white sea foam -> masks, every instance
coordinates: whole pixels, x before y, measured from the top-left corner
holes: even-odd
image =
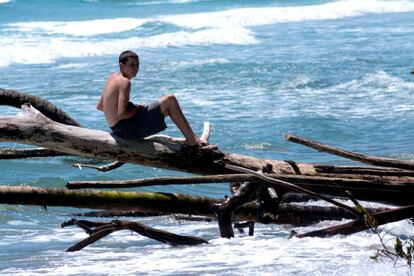
[[[223,29],[216,30],[210,29],[193,32],[182,31],[173,33],[168,33],[147,37],[133,37],[125,39],[112,39],[95,41],[84,39],[79,39],[61,38],[35,37],[23,39],[16,37],[9,37],[4,40],[1,48],[2,54],[0,58],[0,66],[7,66],[13,63],[35,64],[48,63],[52,62],[59,58],[66,57],[76,57],[95,56],[119,53],[121,51],[128,48],[141,48],[145,47],[149,48],[172,47],[213,44],[253,44],[257,42],[248,29],[242,29],[238,31],[234,29]]]
[[[32,33],[35,32],[56,33],[77,36],[90,36],[110,33],[114,33],[128,31],[137,28],[148,21],[144,19],[128,18],[118,18],[116,19],[106,19],[82,21],[63,22],[55,21],[28,22],[20,23],[13,23],[8,25],[9,29],[15,31]]]
[[[3,4],[8,3],[14,1],[12,0],[0,0],[0,4]]]
[[[286,104],[286,109],[280,109],[279,112],[272,115],[277,116],[281,116],[286,113],[289,116],[296,116],[292,113],[291,106],[297,105],[302,102],[301,109],[296,111],[302,113],[304,112],[317,114],[321,116],[329,116],[341,118],[345,117],[349,118],[374,117],[381,118],[394,117],[399,113],[402,117],[409,116],[414,110],[414,106],[412,103],[412,94],[414,91],[414,82],[405,81],[397,77],[392,76],[383,71],[380,71],[365,75],[356,79],[325,88],[314,89],[310,87],[296,87],[293,94],[291,88],[296,83],[296,79],[292,81],[292,85],[287,84],[281,85],[287,92],[282,92],[278,96],[281,102]],[[303,98],[309,99],[303,105]],[[321,102],[325,104],[316,104]]]
[[[200,0],[170,0],[169,2],[177,4],[182,4],[189,3],[200,2]]]
[[[317,20],[338,19],[353,16],[359,16],[364,14],[373,13],[408,12],[414,10],[414,2],[408,1],[387,1],[367,0],[363,1],[351,0],[344,0],[318,5],[290,7],[238,8],[224,11],[161,16],[152,18],[140,19],[142,18],[121,18],[66,22],[54,21],[28,22],[14,23],[7,25],[13,30],[24,32],[31,32],[36,31],[50,33],[57,33],[78,36],[88,36],[127,31],[134,29],[148,22],[160,22],[172,24],[182,27],[194,29],[210,28],[230,28],[234,27],[239,28],[281,23]]]
[[[184,14],[165,17],[161,20],[178,26],[196,29],[208,27],[220,28],[227,25],[233,25],[241,27],[247,27],[281,23],[306,21],[313,20],[319,20],[338,19],[353,16],[357,16],[372,13],[408,12],[414,10],[414,2],[408,1],[385,1],[367,0],[363,1],[353,0],[346,0],[342,1],[337,1],[325,4],[294,7],[274,7],[252,8],[241,8],[224,11],[192,14]]]
[[[172,66],[180,68],[181,67],[185,67],[202,66],[208,64],[225,64],[230,62],[227,59],[223,58],[213,58],[215,59],[196,60],[190,61],[186,61],[176,62],[171,64]]]
[[[135,234],[131,235],[125,231],[112,234],[76,253],[71,253],[55,250],[44,250],[34,259],[26,259],[26,265],[14,268],[6,268],[1,271],[2,275],[74,275],[80,274],[99,275],[103,274],[107,275],[118,274],[121,270],[123,275],[159,275],[184,274],[188,275],[199,274],[220,274],[242,275],[246,274],[275,275],[275,270],[277,275],[400,275],[406,273],[406,267],[394,266],[392,261],[386,259],[382,262],[376,263],[369,258],[381,247],[378,237],[364,232],[342,237],[321,238],[287,239],[288,231],[281,226],[267,226],[258,224],[255,228],[255,236],[249,237],[236,233],[235,239],[209,238],[209,244],[189,247],[172,247],[152,241]],[[206,230],[210,235],[217,236],[217,224],[213,222],[204,224],[198,223],[201,227],[193,226],[186,221],[179,225],[174,221],[170,227],[161,229],[183,234],[192,234],[204,236]],[[62,240],[58,239],[54,241],[58,248],[69,246]],[[299,232],[303,233],[317,227],[295,228]],[[387,234],[384,240],[392,242],[393,234]],[[328,226],[322,224],[317,226],[322,228]],[[200,229],[204,234],[195,232]],[[397,223],[398,228],[404,227]]]

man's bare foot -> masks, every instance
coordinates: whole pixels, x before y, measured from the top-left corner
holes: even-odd
[[[196,140],[191,141],[185,140],[184,144],[188,146],[202,147],[208,145],[208,142],[206,140],[198,138],[194,139]]]
[[[206,151],[213,150],[217,150],[218,148],[218,146],[217,145],[209,144],[206,140],[202,139],[197,139],[197,140],[190,144],[189,142],[188,144],[186,140],[183,147],[186,147],[194,149],[196,148],[202,150],[208,150]]]

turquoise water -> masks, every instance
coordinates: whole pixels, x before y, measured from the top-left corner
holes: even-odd
[[[0,1],[0,87],[17,90],[46,98],[68,113],[85,127],[109,131],[104,118],[95,108],[107,76],[117,69],[117,56],[122,50],[131,49],[140,54],[141,64],[140,73],[133,82],[132,101],[145,104],[166,93],[175,93],[194,130],[200,134],[204,121],[210,121],[213,127],[210,142],[220,145],[221,150],[266,158],[341,165],[354,164],[342,158],[321,153],[284,141],[283,133],[291,133],[350,150],[373,155],[413,160],[414,112],[414,76],[409,73],[414,67],[414,1],[193,1],[189,0],[129,1],[45,1]],[[170,217],[141,219],[144,223],[178,233],[197,235],[209,240],[211,244],[192,248],[172,248],[126,232],[115,234],[76,254],[68,254],[63,250],[86,236],[77,229],[61,229],[59,225],[78,209],[48,208],[0,205],[0,274],[5,275],[134,275],[159,274],[186,275],[190,274],[349,275],[399,275],[406,272],[406,267],[394,267],[391,261],[376,263],[370,260],[379,244],[378,238],[368,233],[328,239],[287,240],[288,226],[259,226],[254,237],[240,237],[230,240],[220,239],[216,223],[179,223]],[[140,166],[126,165],[114,171],[104,173],[73,168],[72,163],[90,160],[74,157],[57,157],[44,159],[0,161],[0,183],[4,185],[29,185],[51,187],[63,187],[67,181],[94,179],[111,180],[185,174]],[[229,192],[225,185],[211,184],[198,186],[149,187],[135,190],[177,192],[222,197]],[[391,239],[396,235],[414,235],[409,223],[401,222],[384,228]],[[169,119],[166,135],[181,136]],[[1,114],[16,114],[18,109],[1,106]],[[323,221],[317,228],[331,224]]]

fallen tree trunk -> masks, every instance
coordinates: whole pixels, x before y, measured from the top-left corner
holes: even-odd
[[[0,141],[11,142],[41,146],[64,153],[109,160],[115,160],[144,165],[204,174],[230,173],[223,164],[235,165],[254,170],[260,170],[268,164],[272,164],[274,173],[283,174],[296,174],[291,162],[258,158],[244,155],[222,152],[218,150],[204,150],[200,148],[181,148],[177,150],[156,142],[144,140],[136,141],[124,140],[104,131],[94,130],[60,124],[49,119],[32,107],[24,106],[21,113],[17,116],[0,116]],[[295,163],[294,167],[300,170],[300,174],[313,175],[323,172],[333,171],[336,167],[301,163]],[[391,175],[405,174],[405,171],[391,170]],[[380,174],[381,171],[370,168],[366,169]],[[363,174],[363,168],[359,168],[358,173]],[[350,173],[349,170],[343,173]]]
[[[46,188],[23,186],[0,186],[0,204],[15,204],[35,206],[53,206],[83,208],[103,210],[118,210],[124,212],[138,212],[142,214],[162,215],[179,214],[193,215],[211,217],[216,217],[211,207],[211,205],[223,203],[224,199],[215,199],[206,197],[167,193],[133,192],[101,191],[82,191],[53,188]],[[336,220],[354,217],[349,212],[333,207],[307,206],[288,204],[280,204],[278,213],[275,214],[276,220],[270,223],[306,225],[329,219]],[[257,216],[258,209],[256,204],[247,204],[237,209],[233,215],[234,219],[240,221],[258,221]],[[379,210],[371,209],[367,209],[367,212],[374,212]]]
[[[124,162],[204,174],[231,173],[224,165],[234,165],[257,171],[271,163],[274,173],[281,174],[296,174],[297,170],[304,174],[313,175],[317,174],[315,165],[309,164],[299,164],[281,161],[264,159],[207,149],[182,147],[178,150],[170,148],[166,145],[147,140],[133,141],[124,140],[103,131],[95,130],[60,124],[49,119],[32,107],[24,106],[20,115],[16,116],[6,116],[0,117],[0,141],[15,142],[41,146],[65,153],[102,159],[116,160]],[[302,182],[303,187],[311,190],[337,196],[343,196],[345,189],[352,189],[352,193],[357,199],[381,201],[396,204],[411,205],[414,199],[414,189],[411,177],[400,178],[402,185],[384,185],[383,180],[378,179],[374,181],[354,180],[358,185],[348,185],[352,180],[343,181],[326,179],[325,183],[321,183],[321,179],[312,182],[310,178]],[[329,180],[331,185],[326,185]]]
[[[196,148],[182,147],[178,150],[170,148],[166,145],[144,140],[136,141],[124,140],[107,132],[60,124],[49,119],[32,107],[28,106],[22,106],[22,113],[17,116],[0,116],[0,141],[35,145],[70,154],[101,159],[106,159],[157,167],[205,174],[230,173],[222,164],[227,163],[245,167],[255,170],[259,170],[268,163],[272,164],[276,173],[295,173],[288,163],[281,161],[261,159],[248,156],[222,152],[218,150],[203,150],[203,148]],[[308,164],[298,164],[303,172],[314,172],[313,166]]]

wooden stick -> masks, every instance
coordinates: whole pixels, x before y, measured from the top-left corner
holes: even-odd
[[[383,176],[363,175],[344,175],[326,174],[322,176],[296,175],[266,174],[269,177],[289,182],[317,193],[321,193],[339,197],[346,197],[343,191],[348,190],[358,199],[362,200],[377,201],[397,205],[409,205],[414,203],[414,177],[408,177]],[[142,187],[152,185],[177,185],[211,183],[221,183],[236,182],[257,181],[257,177],[249,174],[228,174],[224,175],[216,175],[189,177],[163,177],[143,179],[106,181],[70,181],[65,186],[70,189],[93,188],[99,189],[106,188],[123,188]]]
[[[118,168],[125,164],[124,162],[116,161],[113,162],[106,165],[101,166],[97,166],[89,164],[78,163],[72,164],[73,167],[77,167],[80,169],[82,169],[84,167],[96,169],[96,170],[104,172],[113,170]]]
[[[354,220],[350,222],[336,226],[330,227],[323,229],[310,232],[303,234],[299,234],[295,236],[299,238],[308,237],[328,237],[340,234],[347,235],[359,232],[370,228],[370,226],[366,224],[364,220],[358,219],[360,220]],[[369,215],[377,221],[377,226],[410,218],[414,217],[414,205],[412,205],[376,213]]]
[[[241,182],[257,180],[257,177],[249,174],[221,174],[217,175],[198,176],[182,177],[160,177],[141,179],[123,180],[101,181],[88,180],[80,181],[70,181],[66,184],[66,188],[73,189],[94,188],[98,189],[103,188],[123,188],[142,187],[156,185],[172,185],[204,183],[216,183]],[[297,175],[266,174],[267,177],[288,181],[295,184],[316,185],[335,185],[335,188],[340,187],[347,187],[351,188],[355,186],[359,188],[370,189],[380,188],[380,185],[395,187],[401,185],[414,184],[414,178],[408,177],[387,177],[356,175],[325,175],[321,176]]]
[[[369,156],[364,155],[345,150],[322,144],[318,142],[314,141],[301,137],[289,134],[285,134],[284,138],[289,141],[301,144],[315,149],[319,151],[330,153],[336,155],[364,163],[369,164],[376,166],[397,168],[409,170],[414,170],[414,162],[410,161],[400,160],[388,158]]]
[[[0,159],[21,159],[25,158],[42,157],[64,156],[67,156],[68,154],[60,152],[57,152],[49,149],[43,148],[1,148],[0,151]]]
[[[103,181],[69,181],[66,185],[67,189],[100,188],[125,188],[140,187],[156,185],[172,185],[176,184],[179,185],[201,183],[226,183],[230,181],[247,181],[255,178],[245,174],[221,174],[219,175],[198,176],[186,177],[160,177],[143,179],[127,180]]]
[[[408,170],[404,170],[396,168],[373,167],[361,166],[340,166],[342,167],[335,166],[316,164],[314,164],[315,173],[322,176],[325,174],[330,175],[334,174],[335,175],[367,175],[390,176],[414,176],[414,171]]]

